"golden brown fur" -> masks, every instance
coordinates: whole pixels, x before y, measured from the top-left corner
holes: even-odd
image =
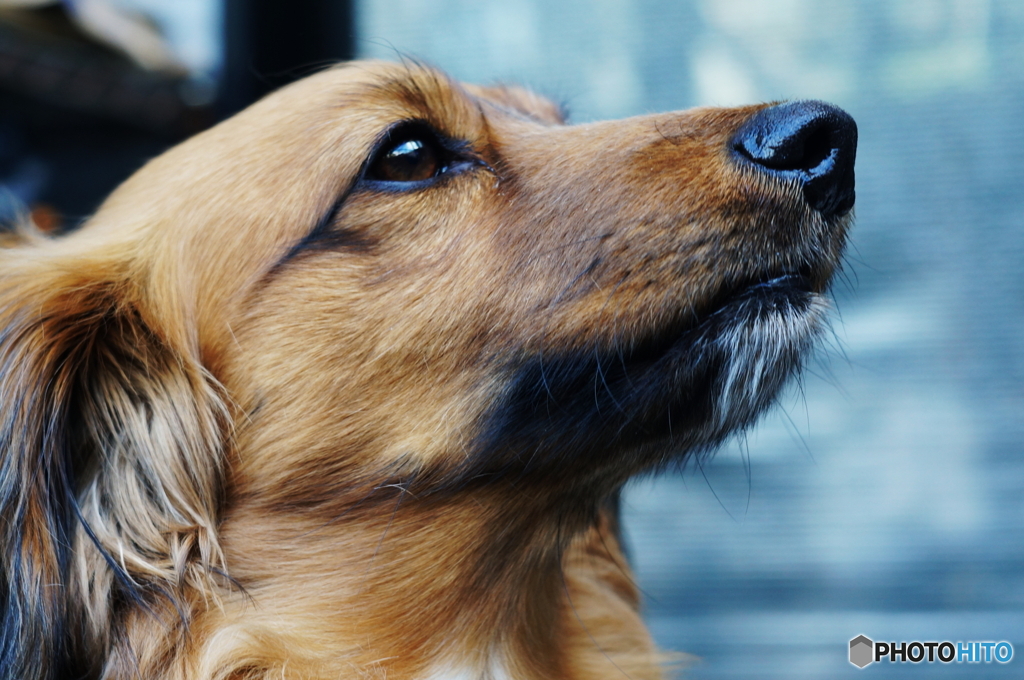
[[[659,678],[659,659],[638,615],[638,597],[603,503],[631,476],[687,453],[705,450],[757,415],[792,367],[741,394],[730,382],[713,397],[727,404],[704,419],[667,415],[668,432],[649,435],[647,405],[595,439],[574,424],[615,420],[616,393],[579,399],[609,408],[569,414],[534,411],[528,377],[538,371],[547,390],[547,357],[570,372],[597,353],[625,357],[650,336],[696,324],[727,288],[762,272],[809,265],[814,289],[792,352],[802,351],[820,320],[823,292],[842,248],[847,218],[825,219],[805,206],[796,188],[735,166],[727,141],[758,108],[697,110],[567,128],[553,105],[520,89],[464,87],[424,67],[357,62],[295,83],[149,163],[115,192],[83,229],[59,240],[30,236],[0,252],[0,494],[6,677],[201,678]],[[464,142],[470,165],[418,190],[391,190],[365,181],[366,161],[391,125],[413,119]],[[607,365],[599,359],[586,390],[601,391]],[[731,344],[741,354],[748,329],[729,326]]]

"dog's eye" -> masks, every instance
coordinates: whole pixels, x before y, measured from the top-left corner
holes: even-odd
[[[434,136],[423,130],[400,136],[384,144],[374,157],[368,167],[366,177],[372,180],[392,182],[418,182],[438,176],[448,170],[448,153]]]

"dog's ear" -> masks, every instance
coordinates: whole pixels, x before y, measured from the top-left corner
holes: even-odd
[[[221,559],[216,537],[216,517],[226,413],[215,383],[204,373],[194,350],[174,346],[146,316],[123,268],[101,258],[62,257],[60,262],[31,245],[0,250],[0,670],[1,678],[57,679],[95,673],[93,666],[116,641],[118,617],[129,602],[152,611],[188,616],[180,603],[189,586],[209,590]]]

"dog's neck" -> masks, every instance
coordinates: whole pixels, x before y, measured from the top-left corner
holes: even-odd
[[[582,626],[586,613],[574,610],[570,591],[580,585],[567,582],[563,568],[567,549],[597,523],[596,513],[581,516],[577,499],[567,503],[549,491],[509,486],[481,493],[461,492],[438,497],[417,497],[401,488],[389,487],[327,512],[269,512],[265,506],[231,508],[222,530],[229,571],[247,591],[230,597],[226,611],[208,611],[206,625],[234,630],[231,640],[248,640],[266,646],[269,634],[288,649],[289,677],[336,677],[339,668],[377,668],[389,678],[535,678],[567,677],[573,635],[593,646],[594,631]],[[205,654],[231,659],[259,657],[258,649],[242,655],[214,639]],[[610,530],[604,526],[600,541],[607,563],[622,561]]]

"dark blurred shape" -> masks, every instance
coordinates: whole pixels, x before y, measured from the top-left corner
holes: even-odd
[[[355,58],[353,2],[346,0],[311,0],[287,2],[283,0],[226,0],[225,27],[226,34],[225,59],[218,113],[225,117],[244,108],[270,91],[330,64]]]
[[[34,9],[3,9],[0,13],[0,180],[0,223],[45,205],[46,226],[55,231],[72,228],[85,218],[113,188],[147,160],[170,145],[214,123],[213,106],[195,105],[195,85],[182,74],[146,70],[121,54],[86,34],[70,19],[61,5]]]
[[[173,135],[186,134],[202,123],[183,99],[186,78],[144,70],[116,52],[87,37],[71,23],[60,6],[40,10],[0,12],[0,88],[36,103],[55,107],[67,113],[84,115],[160,134]]]
[[[74,228],[93,212],[106,195],[147,160],[172,145],[249,105],[267,92],[329,64],[354,58],[353,2],[340,1],[225,0],[224,64],[213,100],[212,84],[181,72],[148,70],[88,32],[59,3],[35,9],[0,9],[0,226],[26,214],[36,215],[54,232]]]

